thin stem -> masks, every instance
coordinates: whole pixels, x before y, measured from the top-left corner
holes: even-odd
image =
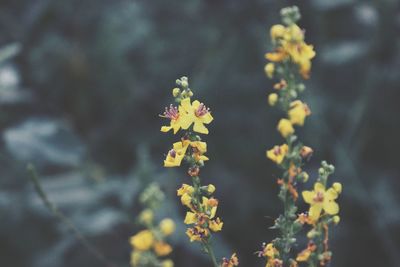
[[[85,248],[101,262],[108,267],[115,267],[116,265],[107,260],[105,256],[92,245],[82,234],[68,217],[67,217],[58,209],[56,205],[51,202],[48,198],[41,185],[34,165],[30,164],[27,167],[30,179],[34,186],[35,191],[43,202],[45,206],[49,209],[52,214],[57,217],[60,221],[66,225],[69,230],[73,233],[77,240],[83,244]]]
[[[214,266],[215,267],[219,267],[219,266],[216,259],[214,252],[211,245],[210,245],[208,241],[204,241],[203,243],[204,249],[205,247],[206,252],[210,257]]]

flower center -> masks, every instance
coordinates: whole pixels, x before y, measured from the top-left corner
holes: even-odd
[[[274,149],[274,151],[273,151],[276,156],[280,155],[281,154],[281,150],[279,146],[275,146]]]
[[[176,157],[176,151],[173,149],[172,149],[168,152],[171,157],[174,158]]]
[[[316,202],[323,202],[324,198],[324,196],[323,192],[317,192],[313,200]]]
[[[202,102],[197,109],[196,108],[195,114],[198,118],[199,117],[203,116],[209,112],[209,108],[207,108]]]
[[[165,108],[164,114],[163,112],[163,117],[169,118],[169,119],[173,120],[177,120],[179,118],[179,114],[178,109],[179,108],[175,107],[171,104],[168,109],[168,107]]]

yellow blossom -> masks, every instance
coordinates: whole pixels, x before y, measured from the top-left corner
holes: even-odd
[[[268,98],[268,102],[270,106],[274,106],[276,103],[278,99],[278,95],[276,93],[273,93],[269,94]]]
[[[198,227],[200,226],[195,226],[195,227],[187,229],[186,233],[188,236],[191,242],[196,241],[201,241],[209,236],[209,230],[204,228]]]
[[[288,145],[286,144],[284,144],[280,146],[275,146],[271,149],[266,152],[266,156],[273,161],[278,164],[281,164],[285,156],[288,151]]]
[[[298,100],[294,101],[293,101],[290,106],[290,110],[288,112],[289,119],[292,124],[295,125],[303,126],[306,116],[310,115],[311,113],[309,108],[308,105]]]
[[[164,242],[159,241],[154,244],[154,252],[159,256],[165,256],[171,253],[172,251],[172,247],[168,244]]]
[[[294,129],[291,122],[287,119],[281,119],[278,124],[277,129],[281,134],[284,138],[288,137],[288,136],[293,134],[294,133]]]
[[[162,267],[174,267],[174,264],[172,260],[169,259],[167,260],[162,261],[161,266]]]
[[[174,221],[171,219],[169,218],[165,218],[167,219],[163,219],[159,224],[159,227],[164,236],[168,236],[172,234],[175,230],[176,227]]]
[[[325,186],[317,181],[314,186],[314,191],[303,191],[302,194],[303,198],[306,203],[310,204],[309,215],[313,221],[317,221],[320,216],[321,212],[324,211],[330,215],[336,215],[339,211],[339,207],[335,200],[338,196],[338,192],[331,188],[325,191]]]
[[[286,27],[283,37],[283,38],[285,41],[294,42],[302,42],[304,39],[304,33],[302,29],[296,24],[289,25],[291,26]]]
[[[130,238],[130,243],[135,249],[143,251],[148,250],[151,248],[154,242],[154,237],[153,233],[149,230],[143,230],[138,233]]]
[[[191,195],[194,191],[194,188],[191,186],[186,184],[182,184],[181,189],[180,187],[177,191],[177,195],[180,196],[181,196],[186,193],[187,194]]]
[[[314,50],[312,45],[307,45],[307,44],[303,42],[295,43],[289,42],[285,42],[283,45],[283,50],[290,55],[290,57],[295,64],[299,65],[301,75],[306,79],[309,77],[309,73],[311,68],[311,60],[316,54]]]
[[[270,63],[266,64],[264,69],[267,76],[267,77],[271,79],[271,77],[272,79],[274,74],[275,68],[275,67],[274,63]]]
[[[162,132],[167,132],[171,130],[172,129],[174,134],[176,134],[180,128],[183,128],[182,125],[186,126],[188,117],[187,118],[186,113],[181,105],[179,108],[176,107],[171,104],[170,106],[165,108],[163,115],[159,115],[164,118],[170,119],[170,126],[162,126],[161,129]]]
[[[211,220],[209,224],[209,228],[213,231],[215,232],[220,231],[221,231],[223,226],[223,222],[219,219],[221,218],[216,218],[215,220]]]
[[[209,160],[209,158],[203,155],[207,150],[207,144],[206,142],[198,141],[194,141],[190,142],[190,144],[193,149],[193,156],[196,161],[196,162]]]
[[[182,161],[184,157],[189,144],[189,141],[185,140],[186,141],[175,142],[173,145],[173,149],[170,150],[167,155],[165,160],[164,161],[164,167],[175,167],[180,166]]]
[[[139,216],[139,220],[145,224],[149,224],[153,221],[154,215],[153,211],[149,209],[146,209],[142,211]]]
[[[282,25],[278,24],[271,26],[270,33],[271,39],[276,40],[278,38],[279,38],[283,37],[286,31],[286,28]]]
[[[272,243],[270,243],[266,245],[263,252],[263,256],[271,258],[274,258],[275,256],[275,255],[279,254],[278,250],[274,247]]]
[[[207,107],[202,103],[196,100],[190,103],[190,98],[186,98],[181,101],[181,106],[185,113],[185,118],[181,125],[182,129],[188,129],[194,123],[193,130],[196,132],[204,134],[208,134],[208,129],[203,125],[208,124],[212,122],[213,118]]]

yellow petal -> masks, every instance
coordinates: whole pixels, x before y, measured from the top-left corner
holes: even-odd
[[[323,207],[326,213],[331,214],[329,215],[334,215],[338,213],[339,211],[339,206],[336,202],[332,201],[325,201]]]
[[[187,112],[190,112],[192,109],[192,105],[190,103],[190,98],[185,98],[180,102],[180,106]]]
[[[332,188],[331,188],[327,190],[325,194],[326,199],[331,200],[337,199],[338,195],[337,191]]]
[[[167,132],[173,128],[169,126],[162,126],[161,129],[162,132]]]
[[[322,209],[322,205],[320,204],[315,204],[311,206],[309,212],[309,216],[313,221],[317,221],[321,213]]]
[[[206,128],[202,122],[196,121],[195,121],[193,129],[194,131],[200,133],[204,134],[208,134],[209,132],[207,128]]]
[[[197,222],[197,217],[195,213],[191,212],[187,212],[185,217],[184,222],[186,224],[193,224]]]
[[[210,112],[207,112],[206,114],[201,117],[203,122],[203,123],[208,124],[212,122],[213,120],[213,118]]]
[[[309,204],[313,203],[313,199],[315,194],[313,193],[315,192],[309,191],[303,191],[302,194],[304,201]]]
[[[316,184],[315,182],[314,189],[317,193],[317,191],[323,191],[324,193],[325,189],[325,186],[321,183],[317,182]]]

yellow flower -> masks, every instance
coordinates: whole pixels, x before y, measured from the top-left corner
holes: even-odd
[[[274,70],[275,72],[275,67],[274,63],[270,63],[266,64],[264,69],[267,76],[267,77],[271,79],[272,77],[273,79]]]
[[[270,33],[271,39],[276,40],[278,38],[282,38],[284,35],[286,31],[286,28],[282,25],[278,24],[271,26]]]
[[[209,236],[209,230],[207,229],[202,228],[198,226],[195,226],[195,227],[187,229],[186,233],[189,238],[191,242],[196,241],[201,241]]]
[[[168,236],[172,234],[175,230],[175,224],[173,220],[169,218],[166,218],[161,221],[159,225],[161,232],[166,236]]]
[[[309,74],[311,67],[311,59],[314,58],[316,54],[314,50],[312,45],[307,45],[306,43],[302,42],[296,43],[290,42],[286,42],[283,44],[283,48],[289,55],[293,62],[300,66],[300,72],[305,79],[309,78]]]
[[[172,251],[172,247],[168,244],[164,242],[159,241],[154,244],[154,249],[155,253],[159,256],[165,256],[171,253]]]
[[[304,250],[298,254],[297,259],[296,257],[296,261],[302,262],[306,262],[309,258],[311,254],[311,251],[308,249],[306,249]]]
[[[196,161],[197,162],[201,161],[205,161],[209,160],[209,158],[203,155],[207,150],[207,144],[206,142],[198,141],[194,141],[190,142],[190,144],[193,149],[193,156]]]
[[[143,230],[138,233],[130,238],[130,243],[135,249],[143,251],[149,250],[152,246],[154,242],[154,236],[152,232],[148,230]]]
[[[132,267],[138,267],[140,262],[141,252],[137,251],[134,250],[131,254],[131,256],[130,263]]]
[[[146,209],[144,210],[140,213],[139,218],[140,221],[145,224],[149,224],[153,221],[154,215],[153,211],[149,209]]]
[[[335,200],[338,196],[338,192],[332,188],[325,190],[325,186],[317,181],[314,186],[314,191],[303,191],[302,194],[303,198],[306,203],[310,204],[309,216],[314,222],[317,221],[320,216],[322,211],[324,211],[330,215],[336,215],[339,211],[339,207]]]
[[[162,267],[174,267],[174,264],[172,260],[169,259],[167,260],[162,261],[161,266]]]
[[[190,103],[190,98],[186,98],[181,101],[181,106],[185,113],[185,115],[181,125],[182,129],[188,129],[194,123],[193,130],[196,132],[204,134],[208,134],[208,129],[203,124],[208,124],[212,122],[213,118],[207,107],[202,103],[196,100]]]
[[[273,161],[278,164],[281,164],[284,158],[288,151],[288,145],[286,144],[284,144],[280,146],[275,146],[271,149],[266,152],[266,156]]]
[[[169,119],[170,119],[170,126],[162,126],[161,129],[162,132],[167,132],[172,129],[174,134],[176,134],[181,127],[182,129],[182,123],[186,123],[187,120],[186,113],[180,105],[179,108],[175,107],[171,104],[170,106],[165,108],[164,114],[159,116],[161,117]]]
[[[186,184],[182,184],[181,189],[180,187],[177,191],[177,195],[180,196],[181,196],[186,193],[187,194],[191,195],[194,191],[194,188],[191,186]]]
[[[281,119],[278,124],[277,129],[281,134],[284,138],[288,137],[288,136],[293,134],[294,133],[294,129],[291,122],[287,119]]]
[[[308,105],[298,100],[294,101],[293,101],[290,106],[291,107],[289,111],[288,112],[289,119],[292,124],[295,125],[303,126],[306,116],[310,115],[311,113],[309,108]]]
[[[197,222],[197,215],[195,213],[191,212],[187,212],[185,217],[184,222],[186,224],[193,224]]]
[[[216,218],[215,220],[211,220],[209,224],[209,228],[213,231],[215,232],[220,231],[221,231],[223,226],[223,222],[219,219],[221,218]]]
[[[274,106],[276,103],[278,99],[278,95],[276,93],[273,93],[269,94],[268,98],[268,102],[270,106]]]
[[[186,140],[184,141],[177,142],[173,144],[173,149],[170,150],[167,155],[165,160],[164,161],[164,167],[173,167],[180,166],[182,161],[184,157],[189,144],[189,141]]]

